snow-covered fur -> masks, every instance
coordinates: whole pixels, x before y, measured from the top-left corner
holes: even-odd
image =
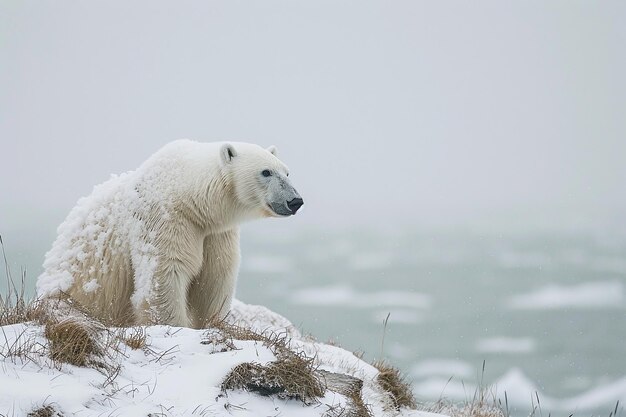
[[[276,156],[275,147],[264,149],[256,145],[241,143],[200,143],[187,140],[179,140],[166,145],[136,170],[112,178],[95,188],[90,196],[80,199],[58,230],[58,236],[51,249],[46,255],[43,274],[38,278],[37,289],[39,297],[68,296],[86,307],[99,319],[120,325],[156,323],[201,328],[210,320],[224,316],[229,310],[234,295],[239,264],[239,224],[246,220],[265,217],[284,217],[295,213],[303,201],[289,181],[287,168]]]

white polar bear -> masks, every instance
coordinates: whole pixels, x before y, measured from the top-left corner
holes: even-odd
[[[37,295],[43,298],[68,296],[105,322],[119,325],[156,323],[199,328],[204,327],[209,320],[222,317],[228,312],[234,295],[239,265],[239,224],[246,220],[264,217],[284,217],[292,215],[302,206],[303,200],[288,179],[288,168],[276,156],[276,149],[243,143],[200,143],[188,140],[180,140],[168,144],[152,156],[136,170],[117,176],[95,187],[91,195],[81,199],[58,229],[58,236],[45,258],[44,271],[37,281]]]

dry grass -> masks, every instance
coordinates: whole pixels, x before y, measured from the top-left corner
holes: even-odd
[[[128,333],[124,332],[122,336],[121,335],[122,339],[127,346],[134,350],[147,348],[147,334],[145,328],[141,326],[137,326],[130,329]]]
[[[0,358],[10,361],[15,364],[18,360],[36,362],[40,354],[46,351],[46,346],[40,343],[34,335],[28,328],[23,328],[19,334],[14,334],[12,338],[6,333],[4,327],[0,326],[0,330],[3,342],[0,342]]]
[[[322,397],[327,389],[345,396],[348,401],[347,407],[331,406],[324,416],[332,417],[373,417],[362,398],[362,381],[353,377],[317,370],[314,364],[314,359],[292,348],[290,339],[287,334],[259,333],[247,328],[227,323],[224,319],[212,324],[212,328],[205,333],[204,343],[218,347],[217,351],[231,350],[236,349],[235,340],[249,340],[261,342],[276,355],[277,360],[266,365],[254,363],[243,363],[232,369],[222,383],[222,390],[244,389],[264,396],[274,395],[280,398],[297,399],[308,405],[318,403],[318,398]]]
[[[217,351],[228,351],[237,349],[235,343],[236,340],[262,342],[264,346],[268,347],[276,356],[294,354],[290,345],[291,340],[288,333],[261,332],[257,332],[249,328],[229,323],[224,319],[212,322],[208,330],[204,333],[202,343],[214,345]]]
[[[403,407],[413,409],[417,409],[417,403],[412,391],[411,384],[407,380],[406,376],[401,373],[399,369],[395,368],[383,359],[373,361],[372,365],[379,370],[376,380],[381,387],[390,395],[394,408],[398,410]],[[385,337],[390,316],[389,312],[383,322],[383,331],[382,335],[380,357],[383,357]]]
[[[24,294],[25,277],[23,274],[19,291],[12,278],[6,259],[3,242],[0,236],[8,290],[6,296],[0,296],[0,328],[5,341],[0,346],[0,356],[13,359],[20,358],[35,361],[43,353],[47,353],[58,368],[64,363],[80,366],[88,366],[109,371],[115,368],[108,365],[109,347],[116,351],[114,344],[116,338],[111,336],[101,324],[89,316],[88,312],[64,296],[58,299],[34,300],[26,301]],[[32,322],[44,326],[44,336],[49,340],[46,347],[37,341],[36,335],[26,328],[16,337],[9,337],[4,330],[4,326]],[[51,407],[47,406],[39,409],[42,414]]]
[[[235,350],[237,349],[235,345],[233,336],[226,332],[216,328],[210,328],[203,334],[203,338],[200,344],[210,345],[214,348],[212,353],[219,352],[225,352]]]
[[[7,296],[0,299],[0,334],[4,339],[4,343],[0,343],[0,357],[14,359],[19,358],[38,363],[41,356],[46,354],[59,369],[63,363],[79,366],[88,366],[104,371],[108,376],[115,368],[111,363],[111,353],[119,351],[116,346],[119,342],[118,338],[68,300],[25,301],[23,292],[11,291]],[[43,343],[38,340],[36,333],[25,327],[20,334],[10,337],[5,333],[4,326],[30,322],[44,327],[44,333],[47,343]],[[50,407],[41,407],[41,414]]]
[[[367,406],[364,402],[360,390],[347,397],[349,401],[345,416],[348,417],[372,417],[372,414]]]
[[[396,409],[400,409],[402,407],[407,407],[413,409],[417,408],[417,403],[414,397],[410,383],[406,379],[406,378],[400,371],[383,360],[379,360],[374,362],[372,365],[378,369],[379,373],[376,378],[381,387],[390,394]]]
[[[49,357],[58,369],[65,363],[77,366],[87,366],[98,370],[107,376],[105,385],[111,383],[119,372],[119,366],[115,364],[115,355],[120,352],[119,346],[122,341],[132,348],[145,347],[146,337],[144,328],[136,328],[126,337],[125,332],[110,331],[90,315],[88,310],[64,296],[57,299],[33,300],[26,300],[24,292],[25,275],[23,271],[19,288],[13,279],[7,260],[1,235],[0,244],[7,285],[6,296],[0,296],[0,358],[8,359],[14,362],[19,359],[33,362],[41,365],[41,358]],[[5,326],[29,322],[44,327],[44,335],[48,342],[42,342],[31,326],[25,326],[18,335],[5,333]],[[40,407],[29,415],[44,416],[53,411],[59,415],[50,405]]]
[[[21,323],[33,321],[39,322],[44,320],[45,313],[38,303],[26,300],[24,294],[25,271],[22,271],[21,278],[21,284],[19,290],[13,279],[7,260],[2,238],[0,235],[0,244],[4,265],[7,288],[6,295],[0,295],[0,357],[4,359],[8,359],[15,363],[17,359],[32,361],[36,359],[45,348],[27,328],[22,329],[19,334],[7,334],[4,327]]]
[[[255,363],[242,363],[231,370],[222,383],[221,387],[223,391],[238,389],[248,390],[265,396],[274,395],[280,398],[297,399],[306,404],[311,404],[317,402],[317,398],[324,396],[325,386],[317,374],[313,364],[313,359],[308,357],[304,353],[295,351],[290,348],[290,340],[287,334],[259,333],[247,328],[229,323],[225,320],[220,320],[212,323],[211,328],[204,334],[205,338],[202,343],[215,345],[218,351],[232,350],[236,349],[235,340],[260,341],[276,355],[277,360],[266,365],[262,365]]]
[[[357,400],[352,399],[350,403],[350,407],[346,413],[346,417],[373,417],[371,412],[360,396],[359,396]]]
[[[212,335],[216,336],[218,332],[222,341],[229,341],[231,345],[233,340],[242,340],[266,342],[270,343],[270,339],[274,338],[272,334],[268,334],[266,335],[262,333],[256,332],[248,328],[230,323],[224,317],[224,319],[212,321],[210,324],[209,329],[205,335]]]
[[[24,295],[26,272],[23,270],[21,274],[21,285],[18,287],[13,279],[7,260],[2,237],[0,234],[0,246],[5,268],[5,274],[7,285],[7,291],[5,296],[0,295],[0,326],[11,325],[31,321],[39,320],[42,313],[42,311],[34,301],[26,301]]]
[[[0,296],[0,326],[4,326],[33,321],[39,321],[43,313],[36,302],[30,301],[25,301],[23,294],[10,292],[5,296]]]
[[[315,403],[319,397],[324,396],[325,388],[320,380],[314,372],[311,359],[292,354],[265,365],[253,363],[242,363],[231,370],[222,383],[222,390],[245,389],[265,396],[274,395],[283,399],[297,399],[308,405]]]
[[[53,361],[70,364],[83,367],[92,364],[96,358],[101,358],[104,354],[104,348],[97,330],[84,323],[82,323],[71,318],[63,318],[59,321],[53,320],[48,321],[45,325],[44,335],[50,341],[50,356]]]
[[[121,370],[118,359],[118,355],[122,354],[121,344],[126,342],[125,338],[126,334],[125,329],[111,330],[92,317],[80,306],[70,300],[48,300],[46,308],[47,312],[44,324],[44,335],[48,341],[48,355],[52,360],[55,366],[60,369],[65,364],[96,369],[107,377],[102,385],[105,387],[114,382]],[[143,329],[130,332],[132,343],[145,343]]]

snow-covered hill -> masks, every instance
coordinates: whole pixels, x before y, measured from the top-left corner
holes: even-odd
[[[160,326],[103,330],[108,335],[99,358],[91,358],[89,366],[77,366],[51,359],[51,340],[44,324],[33,321],[0,327],[0,415],[11,416],[196,416],[394,416],[415,417],[430,414],[399,406],[392,392],[380,382],[379,369],[365,362],[346,350],[317,342],[301,335],[288,320],[266,308],[235,302],[232,314],[222,327],[205,330]],[[321,389],[319,397],[312,398],[284,387],[299,378],[299,369],[278,375],[263,372],[285,361],[294,361]],[[233,374],[233,369],[262,371],[258,374]],[[223,383],[229,376],[230,386]]]

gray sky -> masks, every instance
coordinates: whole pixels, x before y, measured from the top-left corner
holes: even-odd
[[[110,175],[133,169],[164,143],[182,137],[204,140],[235,140],[277,145],[282,159],[290,166],[292,178],[305,200],[305,209],[288,224],[321,227],[370,224],[395,228],[405,225],[450,224],[500,219],[514,223],[534,219],[582,219],[590,222],[617,214],[626,207],[626,1],[457,1],[262,1],[45,1],[0,0],[0,230],[40,223],[54,229],[77,200]]]

